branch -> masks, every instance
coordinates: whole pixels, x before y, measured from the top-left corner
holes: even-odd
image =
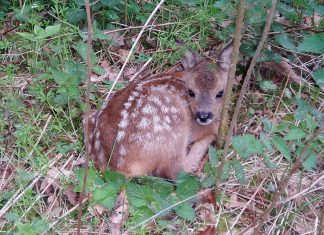
[[[84,133],[85,143],[89,143],[89,123],[88,121],[90,109],[90,83],[92,64],[91,60],[92,42],[92,33],[91,14],[89,0],[85,0],[85,5],[87,17],[88,32],[87,45],[87,78],[86,85],[85,108],[85,128]],[[86,149],[85,168],[84,174],[82,191],[80,195],[79,201],[78,216],[77,230],[77,234],[80,235],[81,226],[82,222],[81,223],[82,211],[83,203],[85,195],[88,174],[89,158],[88,144],[85,145]]]
[[[226,140],[224,150],[224,155],[228,152],[231,141],[231,140],[233,133],[234,127],[236,124],[237,118],[240,111],[241,105],[245,94],[246,94],[247,90],[254,67],[263,47],[267,38],[268,33],[269,33],[272,21],[276,6],[277,0],[272,0],[272,6],[270,10],[268,12],[265,26],[260,39],[257,49],[256,49],[254,57],[253,57],[244,80],[240,93],[238,100],[236,104],[234,112],[231,123]]]
[[[318,136],[323,130],[323,124],[313,135],[312,137],[307,143],[303,151],[297,159],[295,163],[291,169],[288,174],[283,176],[275,192],[270,204],[266,210],[252,223],[241,232],[240,231],[239,235],[243,235],[247,231],[252,228],[256,227],[258,224],[258,229],[256,230],[260,230],[260,228],[264,223],[266,221],[272,210],[276,205],[279,198],[282,193],[287,186],[292,175],[296,173],[296,172],[302,165],[302,164],[310,155],[305,157],[306,154],[311,145],[312,145]]]
[[[272,7],[268,13],[264,30],[262,33],[259,43],[254,56],[249,67],[242,87],[240,93],[234,112],[228,132],[225,144],[223,156],[221,159],[221,163],[217,169],[216,190],[216,196],[221,194],[220,193],[218,185],[220,184],[222,172],[223,172],[223,168],[227,154],[229,150],[230,145],[234,127],[236,124],[236,122],[244,96],[246,92],[251,76],[254,67],[266,40],[268,32],[269,33],[272,20],[276,6],[276,0],[272,0]],[[221,121],[220,127],[223,132],[223,136],[220,135],[219,138],[222,138],[218,144],[219,149],[223,146],[223,144],[225,133],[224,129],[227,124],[227,116],[222,123]],[[228,116],[228,106],[222,107],[227,109],[222,111],[222,119],[224,115]]]
[[[230,100],[232,93],[232,89],[235,76],[236,68],[238,59],[239,49],[241,43],[243,23],[244,18],[245,6],[245,2],[244,0],[240,0],[240,4],[238,9],[237,14],[235,25],[236,25],[236,30],[234,35],[233,52],[232,52],[230,65],[225,93],[224,100],[222,108],[221,118],[219,128],[219,132],[217,140],[217,146],[218,148],[222,148],[225,139],[227,123],[228,123],[228,114],[230,102]]]
[[[230,67],[229,70],[228,77],[222,110],[220,123],[219,128],[219,132],[217,140],[217,147],[222,148],[224,142],[228,120],[228,114],[233,83],[235,75],[238,58],[240,43],[241,43],[243,23],[244,18],[245,6],[245,0],[240,0],[240,4],[237,11],[237,15],[235,24],[236,26],[236,30],[234,36],[233,51],[231,57]],[[216,201],[220,195],[219,186],[223,169],[225,162],[225,151],[224,155],[219,166],[216,171],[217,175],[215,184]]]

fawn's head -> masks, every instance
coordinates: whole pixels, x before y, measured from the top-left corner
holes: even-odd
[[[226,86],[229,67],[230,57],[232,50],[232,46],[229,46],[222,51],[218,58],[219,62],[215,62],[211,59],[203,58],[196,53],[189,50],[186,51],[184,56],[181,61],[182,64],[185,69],[184,79],[186,84],[187,93],[190,107],[193,114],[198,123],[202,125],[207,125],[211,123],[215,120],[219,120],[220,118],[222,108],[223,98]]]

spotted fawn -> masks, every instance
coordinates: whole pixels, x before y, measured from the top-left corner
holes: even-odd
[[[210,143],[214,141],[217,134],[222,107],[224,90],[226,85],[232,45],[222,51],[218,57],[218,63],[211,59],[204,58],[188,49],[181,61],[184,68],[184,72],[164,73],[146,79],[132,82],[125,88],[116,92],[100,109],[92,112],[89,116],[89,137],[88,150],[97,167],[102,171],[108,167],[130,177],[146,175],[152,175],[167,178],[174,179],[180,171],[191,173],[197,169],[202,158],[206,152]]]

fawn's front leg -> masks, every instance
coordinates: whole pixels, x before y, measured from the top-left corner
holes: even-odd
[[[214,135],[211,135],[207,137],[195,142],[191,148],[189,153],[184,160],[183,164],[183,168],[186,172],[191,173],[193,173],[198,167],[200,162],[204,155],[207,151],[209,144],[210,144],[214,141],[215,137]]]

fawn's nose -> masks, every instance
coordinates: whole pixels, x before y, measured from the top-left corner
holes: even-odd
[[[197,118],[201,124],[205,124],[209,123],[212,118],[212,116],[213,116],[211,112],[197,112],[196,117],[197,115]]]

